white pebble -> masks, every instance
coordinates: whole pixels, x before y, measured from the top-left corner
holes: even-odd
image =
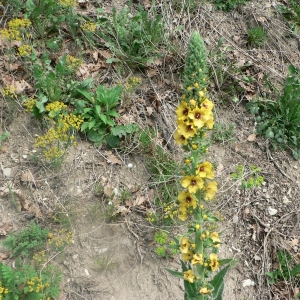
[[[131,164],[130,162],[127,166],[128,168],[132,168],[133,166],[132,162]]]

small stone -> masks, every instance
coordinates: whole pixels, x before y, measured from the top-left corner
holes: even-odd
[[[238,223],[239,219],[237,213],[235,216],[234,214],[232,221],[234,224]]]
[[[127,166],[128,168],[132,168],[133,166],[132,162],[131,164],[130,162]]]
[[[90,276],[89,271],[86,269],[84,269],[85,274],[88,276]]]
[[[5,177],[11,177],[12,172],[12,168],[3,168],[3,173]]]
[[[27,159],[28,156],[26,155],[22,155],[23,159]]]
[[[268,207],[267,209],[269,214],[272,216],[277,214],[278,210],[271,207]]]
[[[286,197],[288,196],[283,196],[283,203],[285,204],[289,204],[291,201]]]
[[[250,279],[243,280],[243,284],[242,282],[243,287],[254,286],[255,284],[255,282]]]

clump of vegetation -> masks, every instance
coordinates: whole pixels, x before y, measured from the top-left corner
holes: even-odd
[[[257,123],[256,133],[264,135],[271,143],[275,150],[279,146],[285,149],[290,149],[295,159],[300,159],[300,104],[299,100],[300,86],[300,70],[292,65],[288,68],[289,74],[283,86],[283,89],[277,100],[277,101],[260,98],[255,99],[247,104],[247,107],[254,116]]]
[[[240,181],[241,183],[241,187],[242,189],[258,187],[259,186],[264,182],[264,178],[261,174],[261,168],[254,166],[250,166],[249,170],[248,170],[242,165],[237,165],[235,168],[235,172],[231,173],[231,178],[235,181]]]
[[[283,5],[279,5],[278,8],[279,10],[290,23],[291,28],[296,32],[294,33],[298,34],[300,31],[300,8],[299,1],[295,0],[289,0],[288,3],[288,4]]]
[[[250,28],[247,32],[247,41],[248,45],[253,46],[262,46],[266,41],[267,37],[267,33],[265,29],[261,27],[257,26]]]
[[[239,5],[241,5],[245,4],[247,0],[212,0],[215,4],[217,9],[223,10],[225,11],[229,11],[234,9]]]
[[[154,5],[151,11],[151,15],[139,5],[136,14],[131,9],[133,4],[129,2],[129,7],[124,7],[119,13],[114,7],[112,17],[102,12],[98,17],[101,21],[97,34],[105,40],[106,44],[105,44],[116,56],[117,58],[109,59],[108,62],[118,61],[116,62],[125,62],[129,65],[134,67],[139,66],[144,66],[148,63],[152,63],[154,59],[161,56],[161,53],[158,46],[163,43],[166,37],[165,24],[163,23],[162,16],[157,14]]]
[[[212,134],[212,140],[218,142],[226,143],[231,141],[231,142],[235,140],[234,135],[235,137],[235,123],[231,123],[227,125],[222,123],[216,123],[214,127],[214,130]]]

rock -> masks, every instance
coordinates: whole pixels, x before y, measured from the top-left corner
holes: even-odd
[[[273,216],[277,214],[278,210],[271,207],[268,207],[267,209],[269,214],[272,216]]]

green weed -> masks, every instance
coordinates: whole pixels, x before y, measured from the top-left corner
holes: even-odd
[[[235,134],[235,123],[231,123],[228,125],[221,123],[215,123],[214,128],[214,130],[212,134],[212,140],[218,142],[226,143],[227,142],[232,142],[236,139],[234,138]]]
[[[268,283],[270,284],[274,284],[280,281],[283,281],[292,282],[296,279],[294,278],[299,275],[300,269],[300,263],[295,263],[291,255],[284,250],[280,250],[277,252],[277,256],[279,265],[278,269],[275,270],[271,272],[267,272],[266,274],[268,277]]]
[[[138,126],[133,124],[121,125],[116,125],[115,119],[120,115],[117,112],[116,107],[119,103],[122,90],[121,86],[112,87],[108,89],[101,85],[99,85],[95,93],[84,90],[78,89],[78,93],[82,95],[83,99],[76,101],[75,105],[76,109],[76,113],[80,114],[85,119],[81,127],[81,131],[87,133],[88,139],[98,145],[103,142],[107,143],[111,147],[117,147],[120,143],[120,138],[124,136],[128,133],[132,133],[138,130]]]
[[[241,183],[241,187],[242,189],[258,187],[259,186],[264,182],[264,177],[260,175],[261,171],[262,170],[258,167],[254,166],[250,166],[250,170],[246,170],[244,166],[242,165],[237,165],[235,169],[235,172],[231,174],[231,178],[235,181],[240,181]]]
[[[296,32],[294,33],[298,34],[300,31],[300,8],[299,1],[295,0],[289,0],[289,3],[283,6],[284,5],[279,5],[278,8],[279,10],[290,23],[291,28]]]
[[[225,11],[229,11],[234,9],[239,5],[243,5],[245,4],[247,0],[212,0],[213,3],[215,3],[217,9]]]
[[[300,155],[300,104],[299,100],[300,86],[300,70],[292,65],[288,68],[289,74],[283,86],[283,89],[277,101],[270,100],[259,98],[250,102],[246,106],[254,116],[258,126],[257,127],[256,132],[263,135],[268,139],[269,139],[275,150],[280,146],[284,149],[290,149],[295,159],[299,159]]]
[[[247,31],[247,41],[248,45],[253,46],[262,46],[266,41],[267,37],[267,33],[265,29],[261,27],[257,26],[252,28]]]
[[[38,225],[37,226],[33,220],[29,225],[29,227],[20,232],[14,233],[8,236],[2,243],[3,246],[11,251],[10,258],[18,257],[23,256],[27,256],[45,247],[49,231],[47,228],[43,229]]]
[[[165,39],[165,26],[162,20],[162,16],[156,14],[154,5],[150,14],[139,5],[136,13],[133,12],[132,7],[132,3],[129,3],[129,8],[125,7],[119,12],[114,8],[111,16],[108,15],[101,12],[98,17],[100,21],[99,30],[97,34],[105,40],[107,46],[117,57],[110,59],[106,62],[125,62],[129,65],[134,67],[139,66],[144,66],[148,63],[152,63],[154,59],[162,55],[158,49],[159,44],[163,43]]]
[[[10,135],[10,133],[9,132],[5,132],[1,134],[0,137],[0,150],[2,147],[2,142],[4,142]]]

